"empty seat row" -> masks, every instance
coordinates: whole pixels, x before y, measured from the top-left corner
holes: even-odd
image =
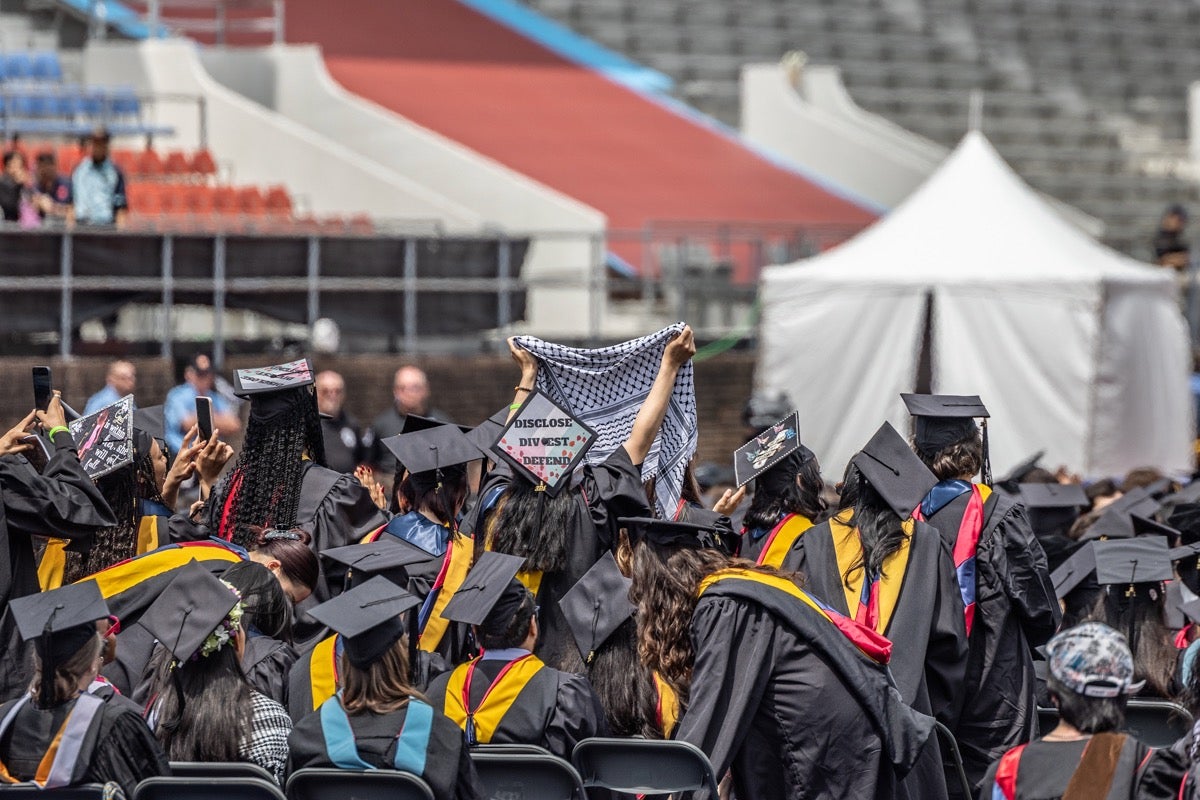
[[[58,54],[52,51],[31,53],[27,52],[18,52],[0,53],[0,81],[15,80],[27,80],[62,81],[63,73]]]
[[[288,217],[292,212],[292,200],[285,187],[271,186],[265,192],[257,186],[212,186],[194,183],[160,183],[132,181],[127,185],[130,207],[142,214],[183,214],[210,215],[239,214],[255,217],[267,215]]]
[[[25,117],[85,116],[99,118],[138,116],[141,111],[141,102],[136,92],[131,88],[109,89],[94,87],[64,86],[18,89],[0,88],[0,114]]]

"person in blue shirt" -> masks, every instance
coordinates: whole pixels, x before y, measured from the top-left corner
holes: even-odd
[[[109,157],[109,133],[104,127],[98,127],[90,137],[91,157],[80,162],[72,176],[72,189],[76,223],[88,225],[104,225],[122,227],[128,212],[125,177]]]
[[[134,393],[136,386],[136,368],[131,362],[124,360],[116,360],[109,364],[106,374],[106,385],[90,397],[87,402],[83,414],[89,415],[114,403],[126,396]]]
[[[212,399],[213,427],[226,436],[239,432],[241,428],[241,422],[236,410],[228,400],[214,389],[215,375],[210,357],[204,354],[197,354],[189,361],[184,373],[184,382],[169,391],[164,402],[164,419],[166,438],[169,450],[174,453],[179,451],[185,434],[196,422],[195,401],[198,396],[207,396]]]

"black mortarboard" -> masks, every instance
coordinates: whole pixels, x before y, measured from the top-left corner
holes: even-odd
[[[1169,543],[1174,544],[1180,542],[1181,534],[1177,529],[1140,515],[1135,514],[1130,515],[1134,536],[1153,535],[1158,535],[1166,537]]]
[[[427,417],[414,414],[406,414],[400,434],[407,434],[448,425],[452,425],[465,434],[472,429],[468,426],[457,425],[430,417]]]
[[[75,443],[81,465],[90,478],[97,479],[133,463],[135,456],[133,442],[133,396],[127,396],[111,405],[69,423],[69,428]]]
[[[1045,450],[1040,450],[1035,453],[1015,466],[996,483],[1005,484],[1018,484],[1032,471],[1037,468],[1041,460],[1045,455]]]
[[[1133,524],[1129,514],[1114,509],[1110,507],[1105,508],[1103,512],[1079,537],[1079,541],[1126,539],[1134,537]]]
[[[900,394],[911,416],[915,417],[914,432],[914,443],[918,451],[928,457],[932,457],[945,448],[975,435],[978,430],[975,423],[977,417],[985,420],[983,430],[984,459],[983,476],[986,483],[991,481],[986,432],[986,420],[990,415],[978,396],[914,394]]]
[[[1163,477],[1153,482],[1145,487],[1148,493],[1157,499],[1166,495],[1173,485],[1172,479],[1168,477]]]
[[[426,551],[395,536],[384,534],[374,542],[355,544],[324,550],[319,554],[343,566],[351,573],[360,573],[364,575],[375,575],[389,573],[416,563],[426,562],[435,557]],[[353,583],[362,582],[356,578]]]
[[[1107,508],[1116,511],[1132,515],[1137,514],[1148,517],[1158,510],[1160,503],[1152,495],[1146,487],[1137,487],[1125,493],[1119,498],[1111,503]]]
[[[238,397],[251,398],[255,395],[272,393],[309,386],[315,382],[312,363],[305,358],[283,364],[261,367],[236,370],[234,374],[234,392]]]
[[[497,627],[504,629],[525,600],[528,591],[515,577],[524,565],[525,559],[518,556],[487,551],[481,554],[458,590],[442,612],[444,619],[481,627],[489,621],[506,620]]]
[[[1075,484],[1052,484],[1030,483],[1021,485],[1019,497],[1027,509],[1081,509],[1090,506],[1090,501],[1081,485]]]
[[[140,618],[140,622],[171,654],[180,663],[185,662],[198,652],[205,641],[223,622],[239,600],[236,592],[193,559],[177,570],[176,575]]]
[[[907,519],[938,481],[895,429],[886,421],[866,445],[851,460],[867,481],[902,519]]]
[[[606,552],[560,600],[560,608],[586,663],[591,663],[595,653],[612,633],[635,613],[637,607],[627,598],[631,581],[622,574],[611,552]]]
[[[377,576],[310,610],[309,614],[320,623],[327,626],[343,637],[345,651],[352,665],[360,669],[366,669],[402,638],[407,628],[402,614],[420,604],[420,599],[383,577]]]
[[[502,432],[509,414],[509,408],[505,407],[465,433],[466,437],[482,451],[486,454]]]
[[[1163,505],[1180,506],[1178,505],[1200,503],[1200,480],[1194,480],[1181,488],[1177,491],[1162,498]]]
[[[491,449],[515,467],[532,482],[541,486],[552,496],[568,483],[573,472],[597,438],[593,431],[541,392],[533,391],[504,427]]]
[[[431,472],[484,458],[484,453],[477,447],[455,425],[440,425],[411,433],[407,433],[385,438],[381,441],[410,474]]]
[[[663,547],[685,547],[695,549],[714,549],[729,555],[736,553],[739,544],[737,535],[719,529],[715,526],[698,524],[690,522],[677,522],[653,518],[620,518],[618,524],[626,529],[631,540],[635,543],[644,539]]]
[[[1200,542],[1189,543],[1170,549],[1169,556],[1171,561],[1177,565],[1177,571],[1181,582],[1185,585],[1194,593],[1200,593]]]
[[[1173,576],[1170,557],[1166,539],[1158,536],[1143,536],[1136,538],[1090,542],[1075,553],[1051,575],[1057,596],[1061,598],[1086,579],[1093,576],[1096,583],[1103,586],[1113,586],[1154,583],[1170,580]]]
[[[793,411],[784,418],[762,431],[734,452],[734,465],[736,485],[740,487],[772,468],[801,447],[798,423],[799,417],[798,411]]]
[[[165,426],[164,406],[158,405],[145,408],[139,408],[134,411],[133,422],[134,428],[143,431],[162,443],[166,441]]]
[[[39,706],[45,708],[51,705],[54,694],[54,681],[49,677],[54,675],[58,664],[72,657],[90,640],[98,635],[94,622],[109,616],[109,610],[94,579],[11,600],[9,608],[23,641],[34,642],[42,664],[43,679],[38,700]]]
[[[1166,520],[1167,524],[1179,531],[1184,542],[1200,541],[1200,503],[1192,502],[1184,502],[1173,506]]]

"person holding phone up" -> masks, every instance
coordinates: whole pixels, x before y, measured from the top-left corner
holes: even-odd
[[[88,543],[95,531],[115,525],[115,517],[101,494],[80,464],[75,443],[67,426],[59,392],[55,390],[45,410],[34,410],[0,438],[0,608],[7,608],[11,600],[37,593],[39,588],[34,551],[34,536],[54,536]],[[3,614],[0,623],[0,699],[15,696],[27,687],[29,681],[27,649],[22,643],[11,614]],[[39,427],[51,443],[50,457],[40,475],[22,455],[31,452],[37,444],[24,440]]]

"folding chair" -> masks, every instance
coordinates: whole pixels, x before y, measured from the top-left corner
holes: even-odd
[[[245,762],[170,762],[172,777],[205,778],[254,778],[274,782],[274,778],[268,771],[256,764]]]
[[[935,721],[935,729],[940,741],[944,762],[948,760],[951,767],[956,775],[962,790],[964,798],[970,798],[976,795],[966,774],[961,755],[956,739],[952,732],[942,723]]]
[[[1125,730],[1150,747],[1169,747],[1188,734],[1193,726],[1193,719],[1190,713],[1180,705],[1166,700],[1144,699],[1131,698],[1127,703]]]
[[[432,791],[422,778],[410,773],[393,770],[350,770],[331,768],[308,768],[297,771],[289,777],[286,788],[287,800],[330,800],[334,798],[352,798],[356,800],[435,800]]]
[[[135,789],[131,800],[212,800],[217,797],[223,800],[287,800],[275,782],[256,778],[180,777],[155,777],[142,780]]]
[[[41,789],[34,786],[0,785],[0,796],[6,800],[102,800],[104,793],[104,785],[96,784],[85,784],[80,786],[49,789]]]
[[[585,788],[601,788],[636,794],[656,794],[708,790],[708,798],[717,798],[717,783],[711,763],[702,751],[687,742],[610,738],[590,738],[577,743],[571,758],[581,777]]]
[[[1039,729],[1039,735],[1043,736],[1054,729],[1057,725],[1059,720],[1059,711],[1055,708],[1037,707],[1037,714]]]
[[[471,750],[471,758],[488,797],[509,800],[587,800],[580,775],[569,762],[544,752],[539,753],[526,750],[503,750],[504,745],[496,746],[499,751],[490,747],[482,747]]]

